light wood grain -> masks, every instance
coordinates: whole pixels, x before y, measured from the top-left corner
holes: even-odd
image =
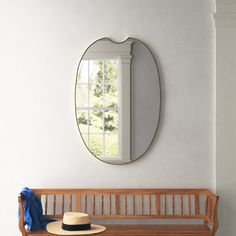
[[[45,198],[45,215],[47,215],[48,209],[48,195],[46,195]]]
[[[195,195],[195,214],[199,214],[200,212],[200,206],[199,199],[199,195]]]
[[[56,193],[53,197],[53,214],[56,214]]]
[[[133,196],[133,215],[135,215],[136,211],[136,200],[135,195],[131,195]]]
[[[114,235],[121,236],[174,236],[211,236],[211,232],[209,228],[203,225],[106,225],[106,230],[103,232],[98,234],[100,235],[109,236],[116,236]],[[52,235],[45,231],[42,231],[38,232],[31,232],[27,233],[30,235],[45,236],[50,236]]]
[[[120,215],[120,195],[118,194],[116,194],[116,203],[115,201],[116,205],[116,215]]]
[[[92,205],[93,215],[95,215],[96,211],[96,204],[95,200],[96,202],[95,195],[94,193],[92,196]]]
[[[79,212],[81,211],[81,201],[80,196],[81,198],[80,192],[76,192],[76,211]]]
[[[158,194],[156,194],[156,207],[157,215],[160,215],[160,195]]]
[[[65,208],[65,195],[63,193],[62,198],[62,214],[64,214]]]

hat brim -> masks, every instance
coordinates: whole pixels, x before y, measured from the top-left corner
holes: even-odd
[[[99,225],[91,224],[91,229],[87,230],[71,231],[67,231],[62,229],[62,221],[54,221],[56,222],[52,222],[48,224],[47,224],[46,228],[48,232],[53,234],[60,235],[85,235],[96,234],[105,231],[106,228],[103,226]]]

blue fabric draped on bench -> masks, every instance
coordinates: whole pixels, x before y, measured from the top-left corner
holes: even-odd
[[[24,210],[24,218],[27,226],[30,231],[43,230],[45,229],[47,224],[50,222],[54,221],[54,220],[46,218],[43,217],[43,211],[41,201],[37,195],[28,188],[26,187],[24,188],[23,188],[20,194],[25,199]]]

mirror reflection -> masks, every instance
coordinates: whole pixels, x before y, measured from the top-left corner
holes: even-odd
[[[92,44],[85,52],[80,62],[77,72],[75,101],[76,103],[76,114],[77,122],[81,136],[89,151],[96,157],[103,161],[114,164],[122,164],[132,162],[141,156],[146,152],[153,140],[157,127],[159,119],[160,101],[160,91],[158,71],[155,61],[150,51],[144,44],[137,40],[130,38],[121,43],[116,43],[107,38],[103,38]]]

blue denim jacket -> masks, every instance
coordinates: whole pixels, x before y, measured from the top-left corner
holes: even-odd
[[[24,208],[24,219],[30,231],[43,230],[45,229],[47,224],[50,222],[55,221],[51,219],[47,219],[43,217],[43,211],[41,201],[37,195],[30,189],[26,187],[24,188],[23,188],[21,192],[21,196],[25,199]]]

